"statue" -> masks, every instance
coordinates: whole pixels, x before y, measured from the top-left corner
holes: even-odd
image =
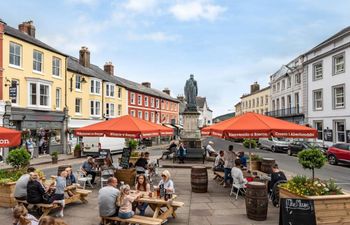
[[[194,76],[192,73],[190,76],[190,79],[187,80],[184,88],[185,96],[186,102],[187,100],[187,105],[186,110],[193,111],[197,111],[196,96],[197,98],[198,91],[197,82],[198,81],[194,80]]]

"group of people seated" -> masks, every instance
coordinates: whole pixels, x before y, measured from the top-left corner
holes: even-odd
[[[136,181],[135,188],[134,186],[135,193],[131,194],[131,190],[130,186],[126,184],[122,185],[118,188],[118,180],[114,177],[110,177],[107,182],[107,186],[104,187],[99,190],[98,200],[99,208],[99,213],[101,217],[118,217],[123,219],[127,219],[132,217],[135,213],[136,209],[138,209],[141,215],[145,215],[146,208],[148,207],[148,203],[137,201],[143,197],[144,193],[148,193],[149,197],[153,189],[159,189],[162,185],[167,193],[175,193],[174,184],[170,177],[171,177],[169,170],[164,170],[161,175],[162,177],[157,187],[152,187],[144,174],[139,174]]]
[[[163,159],[163,158],[165,155],[167,159],[169,156],[169,155],[173,154],[173,158],[174,157],[178,159],[180,164],[184,164],[185,158],[186,160],[187,150],[184,144],[181,142],[177,145],[175,140],[172,140],[170,144],[166,150],[167,151],[164,151],[159,159]]]
[[[64,221],[57,219],[54,218],[50,216],[45,216],[43,217],[39,220],[35,217],[33,215],[29,214],[27,209],[22,205],[18,205],[14,207],[13,212],[13,225],[67,225]]]

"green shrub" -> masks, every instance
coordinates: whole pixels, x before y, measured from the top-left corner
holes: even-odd
[[[50,154],[52,158],[58,158],[58,151],[54,151]]]
[[[17,148],[15,149],[10,151],[6,159],[6,163],[10,165],[14,168],[16,169],[23,168],[29,165],[31,156],[25,148]]]
[[[256,140],[252,139],[244,139],[243,144],[244,147],[247,148],[253,148],[253,149],[257,147],[257,143]]]
[[[20,177],[21,176],[26,173],[26,170],[24,169],[21,169],[17,170],[0,170],[0,184],[4,184],[9,182],[13,182],[17,181]]]
[[[326,158],[320,150],[315,148],[309,148],[311,149],[306,149],[299,152],[298,155],[299,162],[305,170],[306,169],[311,169],[312,171],[312,180],[314,180],[314,170],[315,168],[319,169],[324,166],[324,165],[327,160]]]
[[[130,139],[128,143],[128,145],[131,150],[135,150],[136,149],[138,145],[138,141],[134,139]]]
[[[81,149],[81,145],[80,144],[76,144],[74,148],[74,151],[80,151]]]
[[[254,154],[251,154],[250,158],[252,162],[253,161],[262,161],[262,157],[258,155]]]

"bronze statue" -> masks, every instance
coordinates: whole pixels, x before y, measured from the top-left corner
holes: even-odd
[[[198,92],[197,82],[198,81],[194,80],[194,76],[195,75],[191,74],[189,79],[186,82],[184,89],[185,94],[185,98],[187,102],[186,110],[193,111],[197,111],[196,96],[197,98]]]

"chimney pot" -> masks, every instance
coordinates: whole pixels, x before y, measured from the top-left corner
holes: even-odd
[[[151,83],[149,82],[142,82],[141,84],[146,87],[149,88],[151,88]]]
[[[250,87],[250,92],[251,94],[256,92],[260,90],[260,84],[259,86],[258,82],[254,82]]]
[[[112,62],[110,61],[108,62],[106,62],[104,66],[104,71],[110,75],[112,75],[113,77],[114,73],[114,67]]]
[[[20,25],[19,23],[18,29],[22,32],[34,38],[35,38],[35,30],[36,30],[32,20],[24,22],[23,21]]]
[[[90,67],[90,52],[87,47],[83,46],[82,46],[80,51],[79,52],[79,63],[85,67]]]
[[[170,90],[168,88],[164,88],[163,91],[165,93],[169,95],[170,95]]]

